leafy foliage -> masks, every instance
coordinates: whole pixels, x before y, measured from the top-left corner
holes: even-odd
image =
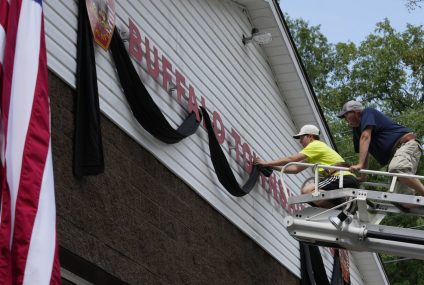
[[[303,64],[308,72],[308,76],[316,90],[323,91],[326,87],[328,75],[333,68],[333,62],[334,52],[326,37],[320,32],[320,26],[311,27],[304,21],[300,19],[292,19],[287,15],[287,21],[290,30],[296,30],[296,35],[294,40],[299,52],[302,56]]]
[[[424,2],[424,0],[406,0],[406,6],[410,11],[415,9],[417,8],[421,8],[421,4],[420,3]]]
[[[368,106],[377,108],[393,118],[397,122],[413,130],[424,142],[424,30],[422,26],[407,25],[406,31],[400,32],[396,31],[386,19],[376,25],[374,32],[366,37],[358,46],[351,42],[331,44],[321,32],[319,26],[311,26],[305,21],[301,19],[292,19],[286,15],[287,22],[302,60],[324,113],[340,154],[349,162],[356,163],[358,155],[354,153],[350,129],[344,121],[335,116],[346,101],[353,99],[361,101]],[[406,260],[387,255],[382,255],[383,260],[386,264],[386,271],[392,284],[424,284],[424,263],[413,260]],[[424,219],[405,215],[393,215],[385,218],[384,224],[405,227],[424,227]],[[420,8],[419,4],[424,0],[408,0],[406,5],[411,9]],[[375,160],[371,160],[369,169],[384,170]],[[421,163],[417,174],[424,175],[424,163]]]

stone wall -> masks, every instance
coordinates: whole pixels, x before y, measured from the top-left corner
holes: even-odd
[[[101,119],[105,162],[105,173],[99,176],[75,178],[72,173],[73,99],[76,92],[51,72],[49,74],[49,85],[52,113],[52,137],[58,223],[58,236],[61,247],[96,265],[112,275],[127,283],[136,284],[299,284],[299,280],[266,252],[225,218],[157,160],[145,149],[134,141],[103,115]]]

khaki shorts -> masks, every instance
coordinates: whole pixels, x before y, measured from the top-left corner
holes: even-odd
[[[401,145],[396,151],[392,159],[389,164],[388,169],[389,172],[393,173],[416,174],[416,173],[422,152],[420,143],[415,140],[411,140]],[[405,194],[415,195],[415,190],[408,187],[399,183],[398,182],[393,192]]]

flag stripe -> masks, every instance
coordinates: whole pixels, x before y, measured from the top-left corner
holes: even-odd
[[[4,53],[6,41],[7,19],[9,8],[9,4],[7,0],[0,0],[0,95],[2,91],[3,71]],[[3,187],[2,184],[4,173],[4,147],[3,140],[4,138],[3,125],[1,122],[1,110],[0,113],[0,158],[1,162],[0,167],[0,201],[2,201],[3,191],[2,192]],[[2,206],[0,202],[0,218],[2,214]],[[0,268],[2,267],[0,264]],[[1,224],[1,219],[0,222]]]
[[[31,28],[19,23],[19,27],[16,50],[17,55],[25,54],[22,64],[28,60],[31,60],[30,64],[35,66],[37,70],[26,69],[27,73],[25,77],[29,79],[28,85],[32,84],[34,79],[34,90],[28,88],[27,92],[34,95],[24,99],[29,101],[33,98],[30,113],[31,117],[22,123],[28,123],[28,128],[25,137],[17,139],[24,139],[24,144],[18,194],[16,202],[16,215],[14,223],[12,254],[12,262],[15,277],[18,283],[21,284],[25,271],[27,257],[30,245],[38,238],[33,235],[33,230],[36,231],[34,223],[36,215],[42,215],[44,210],[41,204],[42,191],[44,175],[50,175],[44,171],[49,145],[49,141],[50,137],[49,132],[49,116],[44,115],[49,113],[47,90],[47,74],[44,73],[42,63],[46,61],[41,49],[36,47],[40,45],[40,37],[37,37],[38,41],[29,37],[21,38],[19,37],[34,32]],[[32,1],[25,1],[22,5],[20,21],[30,19],[41,27],[41,23],[36,22],[41,20],[41,6]],[[14,90],[12,89],[11,111],[13,108],[13,99],[16,98]],[[36,266],[36,273],[41,274],[37,264],[27,264]],[[46,265],[50,271],[48,276],[50,280],[51,267],[51,263]],[[48,284],[44,283],[35,282],[36,279],[28,279],[35,284]],[[31,52],[27,47],[30,43],[34,44]],[[15,59],[15,66],[19,66],[18,55]],[[14,74],[21,76],[17,68]],[[8,147],[12,142],[8,137]],[[40,34],[40,30],[37,30],[35,34]],[[39,52],[36,54],[27,54],[32,52]],[[36,7],[29,7],[34,4]]]
[[[10,245],[11,241],[11,194],[8,185],[6,176],[7,166],[7,162],[5,158],[5,150],[7,142],[7,136],[8,120],[10,96],[11,80],[14,68],[13,64],[15,52],[16,34],[21,2],[20,0],[9,2],[9,8],[7,16],[7,27],[4,53],[3,70],[1,88],[1,109],[3,137],[2,140],[2,159],[4,156],[4,166],[2,180],[2,212],[0,230],[0,252],[2,253],[0,263],[0,284],[4,284],[7,285],[12,283],[11,247]]]
[[[2,218],[0,234],[0,242],[7,241],[5,234],[9,228],[10,240],[7,247],[10,251],[9,267],[4,265],[4,259],[0,263],[0,279],[8,269],[11,277],[6,276],[4,284],[60,284],[60,276],[57,249],[54,186],[50,132],[50,112],[48,92],[47,64],[42,5],[41,0],[18,0],[12,2],[9,8],[6,41],[4,70],[5,74],[2,92],[2,111],[3,127],[5,131],[5,158],[6,180],[10,195],[10,201],[4,200],[2,204],[2,210],[10,212],[10,221],[5,213]],[[4,244],[0,244],[2,250],[6,249]]]
[[[52,271],[55,253],[56,236],[55,231],[55,218],[55,208],[54,193],[52,193],[54,185],[52,164],[51,153],[51,149],[49,146],[48,153],[40,194],[38,210],[35,220],[31,238],[31,242],[28,253],[23,284],[49,284],[52,275]],[[38,266],[43,263],[42,267]]]
[[[19,18],[19,13],[21,6],[22,1],[18,0],[16,1],[12,1],[9,6],[9,11],[7,16],[8,20],[6,38],[6,44],[4,52],[3,76],[2,89],[2,106],[1,104],[2,112],[3,128],[5,136],[4,140],[4,144],[7,145],[7,131],[8,125],[9,105],[10,101],[11,81],[14,69],[13,62],[15,55],[15,50],[17,31],[17,26]]]
[[[3,58],[4,60],[4,52],[6,36],[6,29],[7,17],[9,6],[9,5],[7,0],[0,0],[0,81],[1,81]],[[1,83],[0,86],[1,88]]]
[[[2,67],[4,56],[5,40],[6,34],[5,29],[3,23],[0,23],[0,70],[0,77],[2,72]]]
[[[16,40],[14,64],[14,69],[12,79],[11,91],[8,120],[6,143],[6,152],[5,159],[8,162],[6,172],[9,189],[11,193],[11,224],[14,225],[15,221],[15,209],[19,186],[21,179],[21,173],[24,148],[31,114],[37,77],[39,61],[38,57],[40,48],[41,6],[33,1],[24,0],[21,7]],[[13,236],[14,227],[11,234]]]
[[[49,112],[49,106],[47,84],[47,71],[44,41],[41,40],[39,52],[39,64],[32,114],[28,130],[23,158],[23,165],[18,199],[16,209],[15,232],[12,251],[13,264],[15,269],[24,274],[23,284],[49,284],[55,251],[55,216],[53,172],[51,160],[50,137],[50,123]],[[20,284],[21,275],[17,275],[17,280]],[[30,244],[25,241],[30,238]],[[44,35],[41,28],[42,39]],[[24,257],[27,257],[24,264]],[[43,264],[42,268],[38,264]],[[21,19],[23,15],[21,10]]]

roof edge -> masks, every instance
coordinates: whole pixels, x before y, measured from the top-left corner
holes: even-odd
[[[306,69],[301,58],[291,33],[289,29],[283,13],[279,5],[277,0],[270,0],[270,5],[272,1],[272,3],[275,7],[278,13],[286,33],[290,42],[290,45],[296,57],[297,62],[298,62],[304,78],[312,95],[312,98],[316,108],[319,111],[320,117],[325,127],[326,132],[328,133],[330,138],[332,147],[337,151],[337,147],[334,139],[324,115],[324,113],[320,105],[317,97],[315,93],[311,82],[308,76],[307,77]]]

